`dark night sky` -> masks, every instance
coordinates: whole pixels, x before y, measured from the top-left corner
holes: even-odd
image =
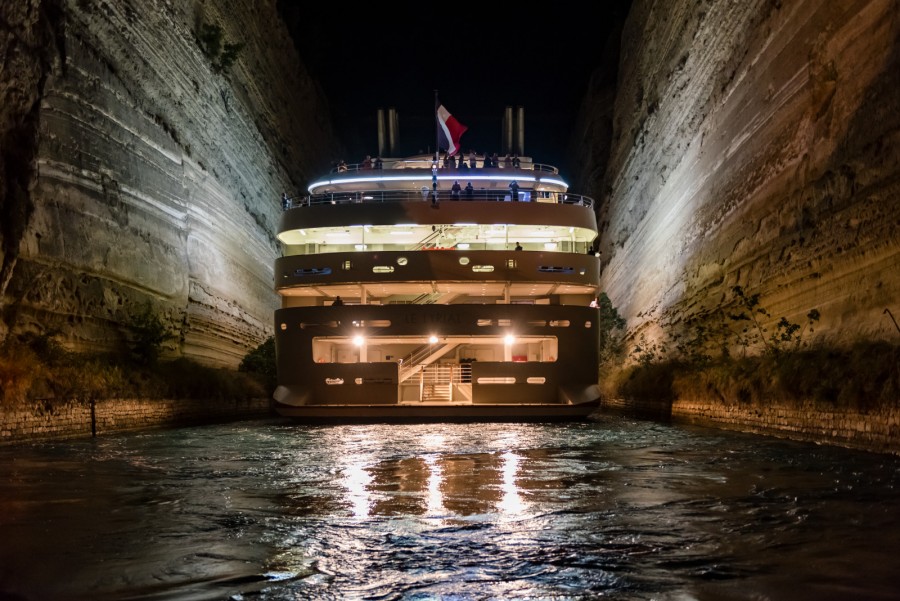
[[[394,107],[399,113],[399,156],[432,149],[435,143],[434,90],[439,90],[440,100],[456,119],[470,128],[462,137],[463,150],[499,152],[504,106],[525,107],[525,149],[527,155],[535,154],[538,161],[558,165],[566,172],[565,151],[580,102],[592,72],[601,63],[601,55],[614,22],[625,17],[630,0],[609,0],[585,10],[591,4],[565,2],[528,8],[521,5],[482,4],[418,3],[407,2],[351,4],[315,3],[304,0],[279,0],[278,4],[304,63],[321,83],[330,104],[337,131],[348,151],[347,162],[360,162],[365,154],[377,154],[376,109]]]

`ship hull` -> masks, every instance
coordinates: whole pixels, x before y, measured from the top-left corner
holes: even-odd
[[[547,404],[492,404],[474,405],[470,404],[452,405],[443,404],[389,405],[316,405],[296,406],[276,404],[275,409],[281,415],[302,423],[321,424],[350,423],[434,423],[439,422],[458,423],[481,422],[564,422],[584,420],[599,408],[599,400],[577,405]]]
[[[325,419],[336,421],[380,419],[398,421],[406,416],[412,421],[524,419],[581,419],[590,413],[600,397],[597,383],[599,311],[592,307],[516,305],[431,305],[391,306],[353,305],[336,307],[295,307],[276,311],[276,344],[279,386],[275,393],[276,409],[282,415],[306,420]]]

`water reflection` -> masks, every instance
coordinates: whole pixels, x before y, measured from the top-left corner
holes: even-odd
[[[894,579],[900,568],[900,459],[720,432],[621,421],[590,424],[546,425],[301,427],[280,422],[179,430],[92,441],[0,450],[0,597],[41,600],[170,599],[487,599],[744,599],[900,598]]]
[[[349,507],[353,517],[359,520],[375,516],[388,517],[404,515],[425,517],[435,520],[449,521],[454,518],[496,513],[496,519],[513,519],[525,513],[528,506],[520,489],[520,469],[523,458],[515,452],[506,451],[499,453],[489,453],[458,455],[448,454],[385,460],[370,466],[365,465],[365,457],[351,454],[344,456],[340,482],[345,491],[345,505]]]

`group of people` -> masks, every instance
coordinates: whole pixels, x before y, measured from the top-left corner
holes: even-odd
[[[465,155],[444,155],[440,162],[441,166],[446,169],[473,170],[477,168],[478,160],[477,155],[474,150],[468,153],[468,162]],[[501,168],[501,161],[497,153],[489,154],[485,152],[483,159],[481,168]],[[518,154],[512,155],[507,153],[502,161],[502,168],[518,168],[522,165]]]
[[[370,155],[366,155],[366,156],[361,165],[361,168],[365,170],[372,169],[377,169],[379,170],[383,168],[383,162],[380,156],[378,156],[373,160]]]
[[[466,200],[470,200],[474,198],[474,188],[471,182],[467,182],[467,184],[464,189],[460,184],[458,180],[455,180],[453,185],[451,188],[451,198],[455,200],[459,200],[463,189],[465,192]]]
[[[383,162],[380,156],[376,157],[373,161],[371,155],[366,155],[365,159],[361,163],[358,168],[364,170],[375,169],[379,170],[383,168]],[[348,164],[342,159],[337,163],[336,172],[347,172],[349,168]]]

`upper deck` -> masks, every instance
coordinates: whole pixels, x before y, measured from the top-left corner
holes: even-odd
[[[437,166],[429,157],[415,157],[404,159],[388,159],[381,162],[381,168],[375,168],[376,163],[345,165],[335,169],[326,177],[317,180],[309,186],[308,195],[289,198],[287,208],[295,206],[342,202],[420,200],[416,195],[431,191],[435,183],[441,196],[448,199],[454,182],[460,182],[460,198],[472,200],[508,200],[509,186],[513,180],[518,184],[520,201],[541,201],[592,206],[594,201],[588,197],[568,194],[568,185],[553,166],[532,162],[528,156],[513,163],[485,167],[485,160],[482,156],[461,162],[466,166]],[[467,184],[471,184],[471,190],[466,191]]]
[[[363,164],[344,165],[309,186],[310,195],[284,199],[284,211],[278,234],[287,255],[356,251],[415,250],[435,247],[491,250],[512,249],[515,245],[530,250],[585,253],[597,236],[597,227],[592,198],[571,193],[555,167],[532,162],[528,157],[504,165],[484,167],[484,157],[469,155],[464,167],[450,166],[438,168],[431,157],[422,156]]]

